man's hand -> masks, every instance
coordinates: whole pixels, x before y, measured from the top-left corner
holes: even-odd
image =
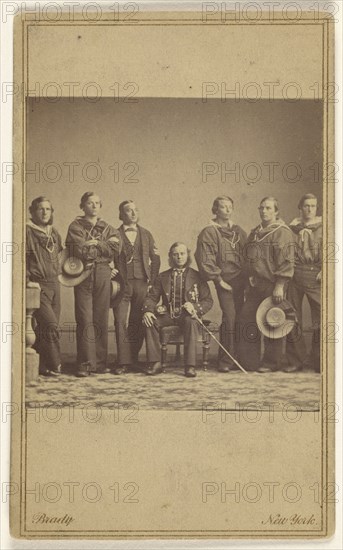
[[[145,312],[143,316],[143,321],[142,319],[143,324],[147,327],[152,327],[154,324],[154,320],[156,320],[156,316],[151,312]]]
[[[279,304],[283,301],[284,297],[284,287],[282,283],[281,285],[277,283],[274,288],[272,295],[272,300],[274,304]]]
[[[322,278],[322,273],[321,271],[317,274],[316,279],[316,281],[321,282]]]
[[[183,306],[183,308],[192,316],[190,317],[195,317],[196,315],[196,311],[192,303],[190,302],[186,302]]]
[[[223,289],[227,291],[231,291],[232,293],[232,289],[231,285],[222,280],[219,282],[219,286]]]
[[[119,272],[119,270],[114,267],[112,267],[111,270],[111,277],[112,279],[116,277],[116,276]]]
[[[85,246],[97,246],[99,243],[100,242],[96,239],[91,239],[85,242]]]

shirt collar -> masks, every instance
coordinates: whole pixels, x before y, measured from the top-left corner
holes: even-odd
[[[210,225],[213,225],[219,228],[223,228],[228,227],[230,229],[232,229],[235,224],[233,224],[235,223],[231,220],[230,219],[227,226],[223,226],[218,223],[214,220],[211,220],[210,223]]]
[[[44,227],[36,225],[32,220],[33,219],[31,219],[27,221],[27,226],[31,227],[31,228],[43,233],[48,236],[51,235],[52,231],[52,225],[48,224],[45,226]]]
[[[136,232],[138,231],[137,225],[127,225],[123,224],[123,227],[124,231],[127,231],[128,229]]]

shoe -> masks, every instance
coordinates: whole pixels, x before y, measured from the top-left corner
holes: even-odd
[[[58,370],[50,370],[48,371],[50,376],[52,376],[57,377],[61,375],[61,372]]]
[[[119,365],[113,370],[113,374],[117,375],[121,375],[127,373],[127,366],[125,365]]]
[[[263,365],[259,367],[256,372],[261,373],[269,373],[274,372],[272,368],[267,366],[263,366]]]
[[[80,378],[89,376],[91,367],[91,363],[89,362],[86,362],[79,364],[76,372],[76,377],[78,377]]]
[[[162,367],[160,362],[149,363],[145,371],[146,374],[151,376],[156,375],[162,373]]]
[[[78,378],[84,377],[88,377],[89,375],[89,373],[81,370],[77,370],[76,375],[76,377],[80,377]]]
[[[227,373],[230,371],[230,368],[228,364],[222,363],[220,364],[219,364],[218,368],[218,372]]]
[[[40,372],[39,374],[44,376],[51,377],[58,377],[60,374],[61,373],[54,370],[45,369],[47,370],[45,370]]]
[[[194,366],[186,366],[185,369],[185,376],[188,377],[193,378],[197,376],[197,374]]]
[[[286,373],[292,373],[297,372],[302,370],[302,368],[299,364],[299,366],[293,365],[288,365],[283,368],[282,371]]]
[[[94,372],[96,373],[93,374],[107,374],[111,372],[111,369],[110,369],[106,367],[101,369],[100,369]]]

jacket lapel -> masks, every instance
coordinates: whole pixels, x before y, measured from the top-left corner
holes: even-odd
[[[194,279],[193,273],[191,269],[189,267],[186,272],[185,283],[185,290],[186,300],[188,300],[189,296],[189,291],[191,291],[193,289]]]
[[[125,233],[123,226],[124,225],[121,225],[118,230],[119,230],[119,231],[122,241],[124,241]]]
[[[170,269],[160,275],[161,279],[161,283],[162,285],[163,291],[167,298],[168,303],[169,302],[171,294],[171,269]]]
[[[125,232],[122,224],[118,229],[120,237],[119,242],[119,246],[118,255],[120,255],[122,251],[124,246]]]
[[[138,229],[140,233],[141,241],[142,248],[143,258],[145,258],[149,256],[149,245],[148,238],[147,234],[141,226],[137,225]]]

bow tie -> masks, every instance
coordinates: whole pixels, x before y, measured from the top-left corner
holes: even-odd
[[[137,232],[137,228],[129,227],[130,228],[126,228],[125,231],[126,232]]]

